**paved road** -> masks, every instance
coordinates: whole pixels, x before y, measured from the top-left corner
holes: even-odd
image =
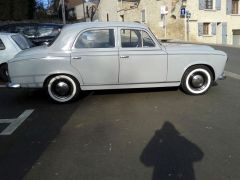
[[[229,63],[228,61],[226,68],[224,68],[228,71],[238,74],[240,74],[240,48],[234,48],[219,46],[212,46],[215,48],[223,51],[227,53],[229,58]]]
[[[189,96],[184,94],[176,88],[165,88],[117,91],[102,91],[85,93],[80,100],[72,104],[60,105],[51,103],[42,91],[11,90],[0,88],[0,118],[14,118],[27,109],[34,109],[34,113],[23,123],[12,136],[0,136],[0,180],[16,180],[20,179],[33,180],[49,179],[64,180],[68,179],[77,180],[81,179],[86,180],[130,180],[134,179],[143,180],[169,179],[200,180],[240,180],[240,140],[240,117],[239,113],[240,105],[240,80],[229,77],[226,81],[221,81],[204,96]],[[237,65],[240,69],[240,65],[237,59],[238,55],[231,54],[227,67],[228,72],[239,73]],[[226,51],[235,52],[227,47]],[[0,128],[7,126],[2,124]]]

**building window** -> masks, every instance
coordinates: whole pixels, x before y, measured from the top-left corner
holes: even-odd
[[[205,0],[205,9],[213,9],[213,0]]]
[[[146,21],[146,13],[145,9],[141,11],[141,22],[145,23]]]
[[[239,9],[239,0],[233,0],[232,3],[232,14],[238,14],[239,12],[238,13]]]
[[[203,35],[209,35],[210,29],[210,23],[203,23]]]

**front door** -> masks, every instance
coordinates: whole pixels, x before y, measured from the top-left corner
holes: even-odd
[[[146,30],[133,29],[129,29],[119,28],[120,34],[120,40],[119,55],[120,67],[119,80],[119,84],[135,84],[154,83],[165,82],[167,74],[167,56],[166,52],[162,50],[159,46],[157,42],[155,42],[151,36],[151,33],[144,31]]]
[[[71,62],[74,67],[77,68],[83,80],[84,85],[108,85],[117,84],[118,82],[119,63],[118,62],[118,49],[116,45],[115,35],[117,30],[116,28],[108,28],[106,29],[93,29],[87,30],[81,33],[73,47],[71,55]]]

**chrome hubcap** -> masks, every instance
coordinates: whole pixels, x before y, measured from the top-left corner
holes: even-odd
[[[67,96],[69,93],[70,88],[68,84],[64,82],[61,81],[57,83],[55,87],[55,90],[58,95],[63,96]]]
[[[192,79],[191,84],[192,84],[194,88],[199,88],[203,86],[204,84],[204,78],[200,75],[194,75]]]
[[[199,91],[205,88],[207,85],[209,81],[207,75],[205,73],[201,72],[197,72],[193,73],[190,77],[189,82],[190,87],[194,90],[197,91]]]

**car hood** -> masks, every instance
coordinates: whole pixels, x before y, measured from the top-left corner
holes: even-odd
[[[166,49],[166,51],[208,51],[215,50],[214,48],[206,45],[202,45],[190,44],[174,43],[163,43],[163,44]]]
[[[42,46],[34,47],[33,48],[27,49],[18,53],[14,58],[9,61],[10,63],[16,61],[18,61],[24,59],[32,59],[45,57],[48,53],[48,49],[46,45]]]

